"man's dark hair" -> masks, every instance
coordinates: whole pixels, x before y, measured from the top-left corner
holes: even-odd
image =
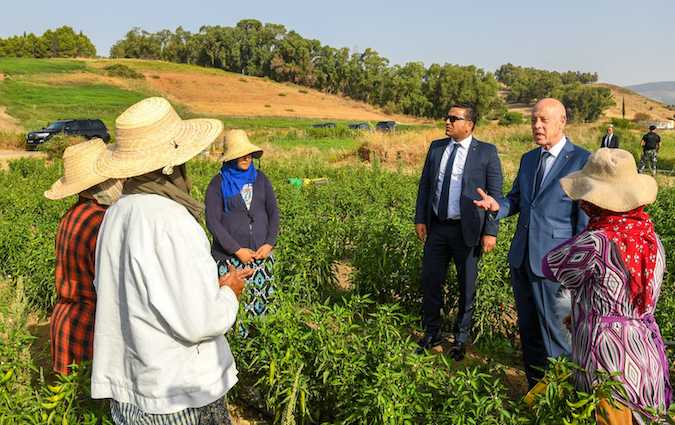
[[[460,108],[465,110],[465,118],[473,123],[474,129],[478,119],[478,114],[475,105],[471,103],[456,103],[451,106],[451,108]]]
[[[649,128],[650,131],[652,131],[656,130],[656,126],[654,125],[650,125]]]

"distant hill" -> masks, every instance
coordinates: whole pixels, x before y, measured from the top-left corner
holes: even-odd
[[[663,82],[656,82],[627,86],[627,88],[632,90],[645,96],[659,101],[669,105],[675,105],[675,81],[667,81]]]
[[[625,100],[625,119],[633,119],[637,113],[645,114],[656,120],[666,120],[673,119],[675,111],[670,109],[663,103],[643,95],[627,88],[605,83],[594,83],[594,85],[610,89],[616,104],[605,111],[604,116],[608,118],[622,118],[622,100]],[[513,103],[507,105],[509,110],[522,113],[527,116],[531,113],[532,105]],[[505,90],[500,94],[505,98]]]

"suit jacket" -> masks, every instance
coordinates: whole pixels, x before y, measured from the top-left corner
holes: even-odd
[[[480,199],[475,189],[480,188],[495,198],[502,198],[503,179],[500,161],[495,146],[478,140],[474,136],[470,143],[464,168],[460,198],[460,211],[464,241],[469,246],[478,246],[481,235],[490,235],[497,236],[498,230],[498,221],[494,219],[486,219],[486,213],[474,205],[472,201]],[[429,230],[433,209],[432,204],[438,181],[441,159],[443,154],[451,139],[447,138],[433,141],[428,151],[419,184],[416,206],[415,219],[415,224],[426,224]]]
[[[541,265],[542,259],[549,251],[583,230],[587,225],[588,217],[581,211],[577,202],[571,200],[563,191],[559,183],[560,178],[580,169],[584,166],[590,154],[587,150],[573,144],[569,138],[542,183],[538,195],[533,199],[534,184],[540,156],[540,147],[532,150],[522,156],[518,173],[511,190],[506,197],[499,200],[500,209],[496,217],[501,218],[520,213],[517,226],[508,256],[510,265],[515,268],[520,267],[527,259],[533,273],[538,276],[543,276]]]
[[[605,146],[605,140],[607,136],[607,134],[605,134],[601,139],[600,143],[600,147],[617,148],[619,148],[619,142],[620,138],[617,134],[613,134],[610,142],[608,146]]]

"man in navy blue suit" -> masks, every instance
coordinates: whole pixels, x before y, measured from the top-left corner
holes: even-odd
[[[559,184],[559,179],[582,168],[590,154],[587,150],[575,145],[564,134],[566,115],[564,106],[557,99],[542,99],[533,107],[531,124],[534,140],[539,147],[523,155],[518,173],[511,190],[505,198],[496,198],[479,190],[482,199],[474,203],[483,209],[498,213],[497,219],[519,214],[518,223],[509,254],[512,284],[518,315],[518,323],[528,384],[532,387],[542,376],[542,369],[546,367],[548,357],[569,356],[571,351],[568,334],[562,322],[570,313],[569,303],[560,302],[560,284],[543,278],[541,266],[543,257],[552,249],[582,231],[586,226],[588,218],[580,209],[578,204],[565,195]]]
[[[428,151],[419,184],[415,217],[416,232],[420,240],[425,242],[421,281],[423,290],[423,325],[425,333],[420,342],[418,353],[442,343],[442,327],[441,310],[443,303],[443,283],[447,275],[449,264],[453,259],[457,272],[459,291],[458,312],[454,327],[454,341],[449,353],[458,361],[464,357],[466,344],[470,335],[478,269],[478,260],[482,252],[488,252],[495,247],[498,228],[498,221],[486,219],[486,213],[474,205],[474,200],[480,199],[477,193],[477,188],[485,188],[491,196],[501,197],[503,180],[500,163],[495,146],[480,141],[472,136],[476,120],[475,108],[470,105],[457,105],[450,108],[445,121],[447,138],[433,141]]]

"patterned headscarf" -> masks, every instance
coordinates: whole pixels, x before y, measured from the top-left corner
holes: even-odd
[[[588,230],[601,230],[605,232],[610,240],[614,242],[618,249],[621,257],[630,275],[630,298],[640,314],[644,313],[647,309],[653,306],[653,290],[650,284],[653,280],[658,248],[658,244],[652,221],[642,206],[626,212],[614,212],[605,210],[587,202],[582,202],[582,209],[589,215],[590,219],[588,226]]]

